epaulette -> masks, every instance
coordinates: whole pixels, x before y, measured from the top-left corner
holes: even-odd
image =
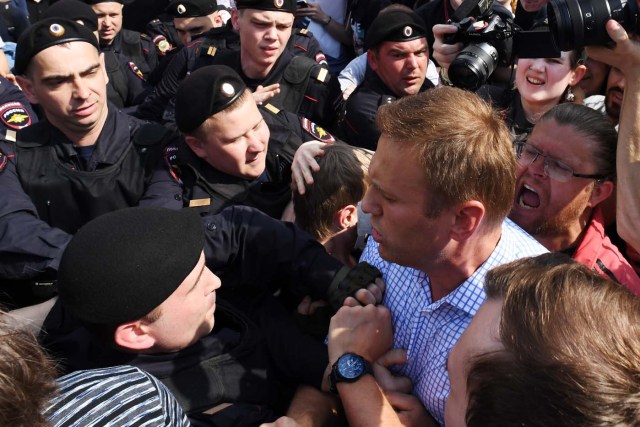
[[[311,72],[311,77],[320,82],[326,84],[328,81],[329,73],[328,69],[323,66],[319,66]]]
[[[263,104],[264,109],[265,109],[275,115],[277,115],[279,114],[281,110],[274,106],[273,104],[268,103],[264,105]]]

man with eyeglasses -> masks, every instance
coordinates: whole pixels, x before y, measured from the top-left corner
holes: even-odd
[[[513,206],[509,217],[533,236],[550,251],[563,252],[601,274],[626,286],[636,294],[640,294],[640,279],[606,234],[600,204],[612,194],[615,188],[617,132],[604,116],[585,106],[567,103],[557,106],[545,114],[537,123],[527,141],[515,141],[514,147],[518,163],[516,191]]]

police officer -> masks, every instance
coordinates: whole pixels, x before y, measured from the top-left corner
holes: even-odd
[[[279,109],[270,104],[259,108],[242,80],[235,71],[225,66],[208,66],[197,70],[185,79],[178,92],[176,100],[176,116],[178,128],[185,134],[185,144],[173,144],[164,149],[167,162],[174,166],[173,170],[184,186],[183,199],[184,206],[215,213],[227,206],[238,204],[255,207],[275,218],[280,218],[291,197],[291,163],[296,149],[306,140],[315,139],[331,143],[335,139],[328,133],[308,120]]]
[[[434,86],[426,76],[429,54],[425,35],[426,31],[422,19],[412,11],[401,9],[392,9],[387,11],[383,10],[373,22],[365,37],[368,63],[364,81],[347,100],[344,115],[340,125],[344,138],[349,144],[375,150],[380,133],[375,124],[376,113],[380,105],[392,102],[398,98],[418,93]]]
[[[231,19],[234,28],[240,33],[240,51],[222,52],[202,59],[198,65],[226,65],[236,70],[250,90],[254,91],[260,86],[266,87],[278,83],[281,90],[270,102],[279,108],[301,115],[328,128],[333,126],[335,118],[334,102],[340,93],[337,79],[331,76],[327,68],[316,61],[301,55],[297,56],[287,47],[291,36],[296,4],[294,0],[237,0]]]
[[[176,137],[158,125],[148,125],[121,112],[106,101],[106,74],[97,39],[88,28],[78,23],[60,18],[49,18],[34,25],[21,37],[17,50],[15,66],[16,78],[31,102],[38,103],[43,109],[46,120],[16,132],[9,129],[0,144],[0,225],[0,279],[37,279],[48,275],[55,276],[61,254],[72,234],[87,221],[106,212],[138,204],[147,189],[153,194],[152,174],[157,167],[161,167],[161,143]]]
[[[122,15],[123,4],[121,0],[85,0],[92,8],[98,17],[100,46],[102,52],[111,52],[117,59],[117,63],[107,68],[109,80],[113,80],[122,101],[122,106],[127,107],[141,103],[150,89],[151,75],[158,65],[158,58],[155,44],[147,35],[122,28],[123,14]]]
[[[163,73],[162,79],[158,83],[152,92],[138,108],[135,114],[137,117],[158,122],[175,122],[174,109],[172,103],[180,83],[189,72],[194,69],[197,56],[219,49],[237,49],[239,45],[239,37],[233,30],[230,24],[223,24],[215,1],[205,0],[174,0],[168,5],[166,12],[173,17],[175,27],[184,45],[182,49],[174,54]],[[165,111],[169,104],[169,109],[165,115]]]

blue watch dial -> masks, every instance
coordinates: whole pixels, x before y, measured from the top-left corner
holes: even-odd
[[[340,375],[347,380],[359,378],[363,373],[365,369],[364,365],[363,360],[360,356],[353,354],[349,353],[340,357],[338,361],[337,368]]]

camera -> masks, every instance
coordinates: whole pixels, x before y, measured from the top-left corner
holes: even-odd
[[[551,0],[547,5],[547,13],[550,29],[553,36],[553,41],[558,49],[564,51],[576,49],[592,45],[604,45],[612,43],[604,26],[609,19],[613,19],[620,23],[628,33],[637,33],[639,21],[637,4],[635,0]]]
[[[493,0],[465,0],[448,23],[457,26],[458,32],[445,36],[444,43],[451,44],[462,42],[465,46],[451,64],[448,70],[448,76],[454,86],[469,90],[476,90],[487,81],[495,69],[499,65],[507,66],[512,64],[516,56],[522,58],[559,57],[560,53],[551,40],[551,33],[548,28],[525,31],[515,24],[511,18],[503,18],[494,12],[493,5]]]

